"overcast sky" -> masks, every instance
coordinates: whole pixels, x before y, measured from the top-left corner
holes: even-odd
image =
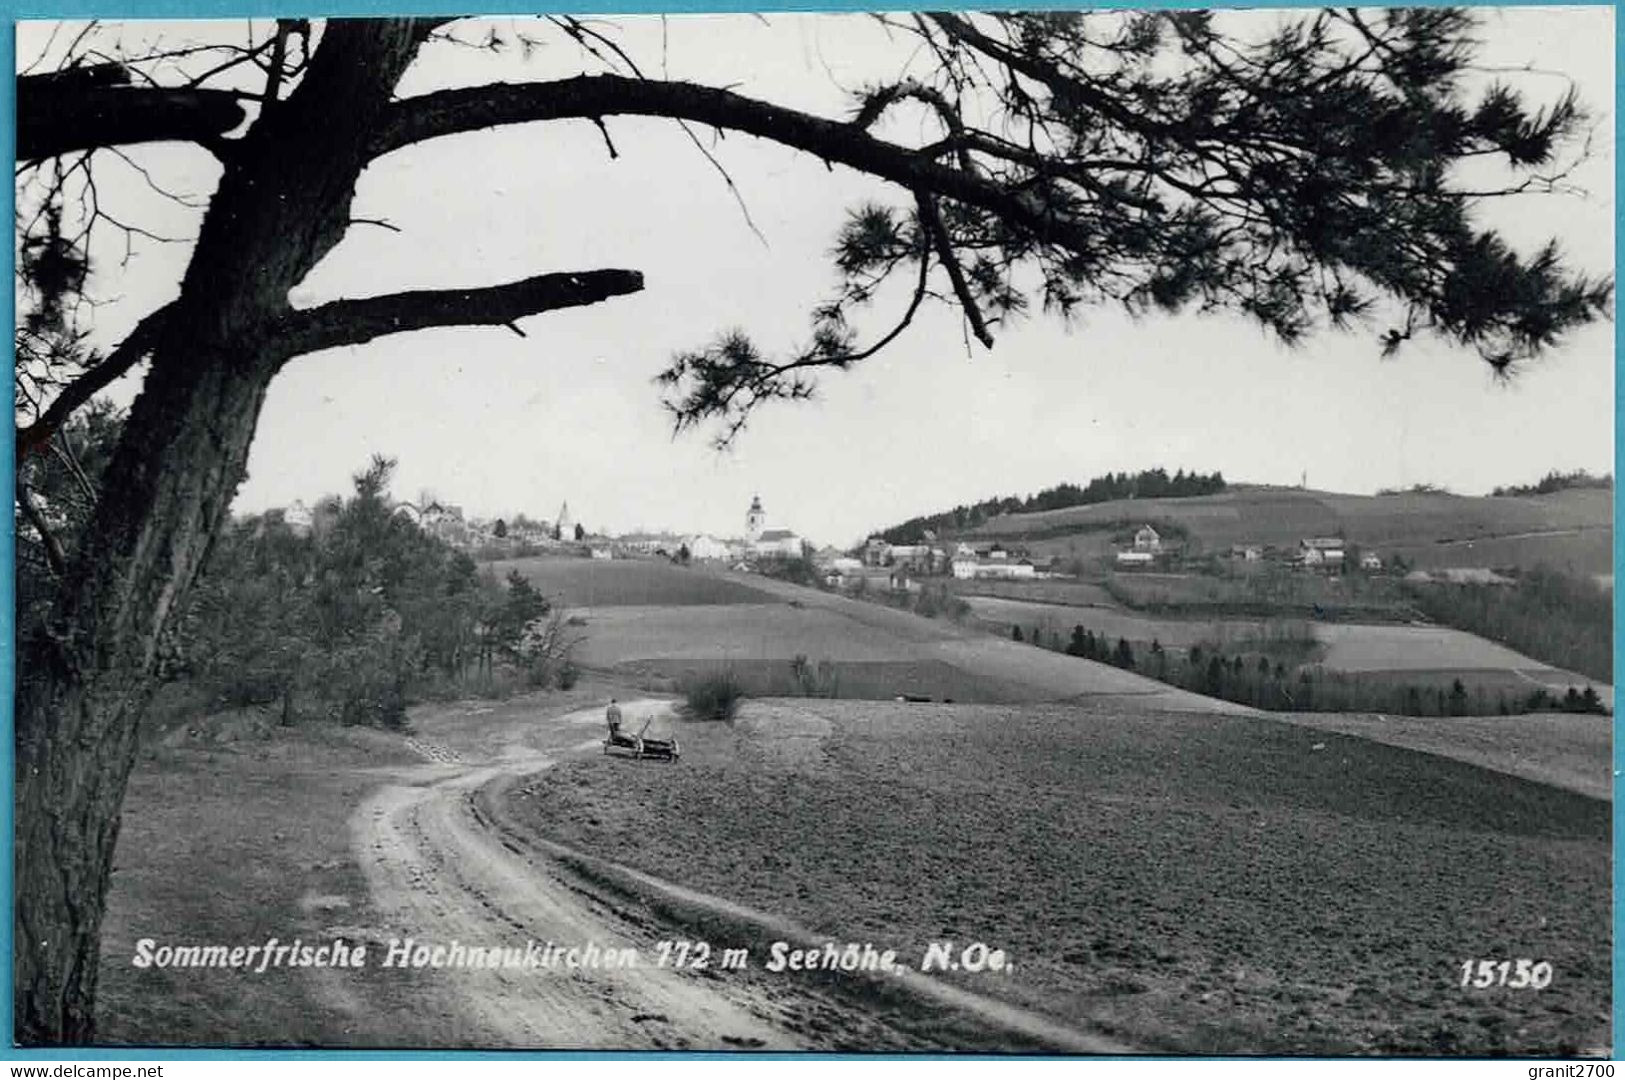
[[[398,458],[397,496],[431,492],[478,515],[552,517],[563,499],[590,528],[664,527],[737,535],[752,495],[760,493],[771,524],[844,546],[874,528],[966,501],[1151,466],[1222,471],[1228,479],[1360,492],[1427,481],[1469,494],[1561,469],[1613,470],[1613,327],[1592,327],[1509,384],[1498,384],[1473,352],[1418,340],[1393,361],[1379,359],[1374,331],[1322,335],[1290,352],[1238,317],[1154,317],[1135,322],[1117,310],[1092,309],[1070,330],[1040,315],[1002,331],[993,351],[967,347],[959,319],[928,309],[888,351],[847,373],[824,377],[818,401],[765,408],[730,452],[714,452],[704,431],[674,439],[652,380],[674,353],[737,326],[770,348],[804,341],[808,311],[835,283],[826,253],[846,207],[867,197],[904,202],[883,184],[744,136],[701,136],[734,178],[760,239],[713,168],[673,123],[609,120],[616,161],[590,123],[556,123],[436,140],[384,158],[363,176],[355,213],[399,228],[356,227],[296,294],[296,305],[407,288],[483,286],[547,271],[626,266],[646,274],[644,293],[523,321],[526,338],[499,329],[452,329],[399,336],[294,361],[272,385],[236,509],[249,512],[341,490],[374,451]],[[909,51],[859,16],[772,15],[623,20],[622,41],[644,66],[838,117],[848,110],[844,91],[899,68]],[[1488,219],[1525,245],[1556,234],[1581,268],[1613,270],[1613,9],[1484,9],[1485,65],[1539,70],[1514,76],[1535,101],[1556,97],[1572,77],[1598,119],[1590,159],[1572,179],[1584,193],[1504,201]],[[96,334],[108,343],[176,291],[187,249],[137,240],[127,266],[104,256],[93,283]],[[573,74],[593,66],[570,44],[536,29],[548,44],[529,60],[442,45],[426,52],[402,91]],[[132,213],[180,237],[195,232],[196,214],[154,199],[136,172],[112,162],[101,182]],[[206,195],[218,174],[205,153],[159,146],[132,155],[163,185]],[[20,65],[44,48],[48,27],[19,30]],[[890,325],[905,296],[881,295],[869,326]],[[170,41],[206,35],[197,25],[171,24],[158,29]]]

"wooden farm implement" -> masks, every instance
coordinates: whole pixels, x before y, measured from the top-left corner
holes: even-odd
[[[680,757],[680,747],[676,738],[660,739],[616,733],[609,736],[603,742],[605,755],[644,759],[675,761]]]

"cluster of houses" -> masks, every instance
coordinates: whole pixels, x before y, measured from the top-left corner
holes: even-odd
[[[470,518],[459,505],[428,500],[421,505],[400,501],[392,503],[391,509],[449,545],[464,550],[499,548],[553,550],[605,559],[641,556],[659,556],[746,566],[762,558],[797,558],[812,554],[811,545],[792,529],[769,526],[759,497],[754,497],[747,512],[743,537],[721,538],[708,534],[638,531],[614,537],[588,533],[571,514],[566,500],[553,521],[536,521],[521,516],[513,520]],[[298,501],[276,512],[299,535],[320,531],[326,518],[337,513],[337,505],[323,502],[313,509]],[[840,554],[830,549],[823,553],[825,561]]]
[[[746,513],[744,536],[721,538],[705,533],[690,534],[637,532],[617,538],[612,546],[617,553],[678,557],[683,552],[690,561],[722,563],[746,569],[755,561],[767,558],[791,559],[805,557],[811,553],[811,544],[793,529],[770,526],[759,496],[754,496]]]
[[[1334,569],[1349,564],[1348,544],[1340,538],[1309,538],[1301,541],[1298,553],[1293,561],[1305,567]],[[1370,550],[1359,554],[1357,564],[1361,570],[1376,572],[1384,569],[1384,563],[1380,555]]]
[[[1355,565],[1366,572],[1378,572],[1384,569],[1384,562],[1376,552],[1364,551],[1351,558],[1349,541],[1341,537],[1310,537],[1301,539],[1295,547],[1283,549],[1256,543],[1240,543],[1232,545],[1229,554],[1233,560],[1250,563],[1266,561],[1305,569],[1336,570]],[[1135,531],[1132,546],[1115,552],[1115,562],[1120,568],[1150,567],[1166,560],[1173,552],[1164,545],[1161,536],[1148,524]]]
[[[449,545],[466,550],[500,548],[566,551],[602,559],[658,556],[751,569],[764,559],[809,558],[830,585],[852,584],[859,578],[885,578],[892,587],[905,587],[915,577],[948,576],[962,580],[1015,580],[1053,577],[1055,562],[997,542],[938,542],[929,532],[921,543],[895,544],[873,535],[855,552],[847,553],[829,546],[817,549],[793,529],[770,526],[759,495],[753,497],[746,513],[743,537],[720,538],[711,534],[639,531],[615,537],[588,535],[563,502],[553,522],[518,518],[511,522],[466,517],[461,506],[437,501],[392,503],[392,509]],[[1245,542],[1231,546],[1230,558],[1243,562],[1269,562],[1308,569],[1336,570],[1355,565],[1368,573],[1384,570],[1383,558],[1371,550],[1352,554],[1348,542],[1340,537],[1307,537],[1290,549]],[[1114,564],[1121,569],[1150,568],[1167,563],[1176,552],[1151,524],[1136,529],[1131,544],[1114,552]],[[319,503],[314,509],[298,501],[276,512],[299,535],[322,530],[325,520],[337,514],[336,500]]]
[[[894,585],[906,582],[910,576],[950,575],[959,579],[1028,579],[1049,576],[1052,571],[1052,559],[1033,559],[1023,550],[1009,548],[999,542],[938,544],[929,539],[920,544],[892,544],[877,536],[871,536],[861,550],[861,559],[836,559],[830,569],[838,576],[853,575],[865,568],[888,568]]]
[[[1364,551],[1352,556],[1348,541],[1339,537],[1313,537],[1301,539],[1296,548],[1278,552],[1255,545],[1238,545],[1241,549],[1239,557],[1247,561],[1257,561],[1274,556],[1276,561],[1307,569],[1338,570],[1355,565],[1361,570],[1369,572],[1381,572],[1385,565],[1380,555],[1372,551]]]
[[[517,550],[522,547],[544,548],[575,543],[586,537],[570,511],[567,502],[562,503],[554,521],[532,520],[521,516],[511,521],[465,517],[462,506],[426,500],[423,505],[401,502],[395,504],[393,511],[415,523],[426,532],[457,548],[468,550],[493,547],[505,547]]]
[[[456,548],[467,550],[493,546],[517,549],[527,545],[539,548],[575,545],[586,539],[565,502],[553,522],[516,518],[512,523],[501,520],[467,517],[461,505],[426,499],[419,503],[391,499],[388,505],[392,513],[414,523],[427,533]],[[320,533],[339,512],[337,500],[324,500],[312,508],[299,499],[288,506],[272,511],[297,535]]]

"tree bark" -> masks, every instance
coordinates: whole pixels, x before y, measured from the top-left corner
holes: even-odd
[[[221,150],[224,167],[176,300],[144,322],[115,356],[121,371],[146,354],[151,366],[102,481],[101,499],[76,547],[48,625],[27,636],[16,705],[17,757],[14,937],[14,1024],[18,1043],[40,1045],[93,1042],[100,930],[127,780],[135,760],[140,719],[156,687],[158,643],[187,598],[243,476],[266,389],[281,365],[295,354],[429,325],[510,323],[528,314],[598,301],[642,289],[642,275],[624,269],[543,275],[506,285],[340,301],[305,313],[291,310],[287,295],[345,235],[357,177],[373,156],[371,140],[432,20],[330,20],[299,86],[283,100],[268,102],[250,131]],[[87,398],[103,373],[93,368],[80,388]]]
[[[196,576],[243,473],[268,378],[182,349],[155,358],[154,372],[131,414],[127,436],[109,470],[90,536],[77,557],[73,579],[48,632],[29,643],[16,709],[17,741],[14,948],[15,1037],[25,1045],[92,1041],[100,927],[126,783],[135,758],[137,727],[154,688],[156,641]]]

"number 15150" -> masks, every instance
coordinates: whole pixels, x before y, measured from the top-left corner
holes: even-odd
[[[1465,960],[1461,966],[1461,986],[1481,989],[1497,986],[1515,989],[1543,989],[1551,984],[1553,976],[1552,964],[1545,961],[1535,962],[1526,958],[1496,961],[1487,959]]]

